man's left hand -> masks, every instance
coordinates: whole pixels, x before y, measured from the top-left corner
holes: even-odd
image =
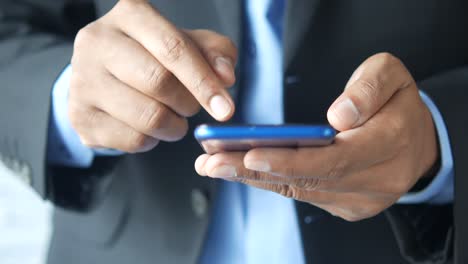
[[[355,221],[374,216],[393,204],[413,186],[433,165],[438,158],[438,151],[436,135],[431,113],[420,98],[417,86],[411,75],[401,61],[390,54],[382,53],[370,57],[357,69],[348,82],[342,95],[333,103],[328,112],[328,119],[331,125],[339,131],[333,144],[325,147],[285,148],[258,148],[245,152],[233,152],[211,155],[205,154],[200,156],[195,163],[195,168],[200,175],[240,182],[256,187],[273,191],[285,196],[312,204],[349,221]]]

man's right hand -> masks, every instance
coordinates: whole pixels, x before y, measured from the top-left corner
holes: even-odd
[[[69,117],[83,144],[91,147],[110,148],[132,153],[147,151],[156,146],[160,140],[167,141],[175,141],[180,139],[186,134],[188,127],[186,118],[196,114],[202,106],[211,116],[220,121],[228,120],[234,114],[234,104],[226,89],[235,83],[234,67],[237,59],[237,49],[228,38],[207,30],[180,30],[166,19],[145,0],[121,0],[109,13],[82,29],[76,37],[72,62],[72,72],[69,97]]]

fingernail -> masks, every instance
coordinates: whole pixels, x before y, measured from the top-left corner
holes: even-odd
[[[229,58],[223,57],[217,57],[215,60],[215,67],[218,72],[224,74],[231,76],[233,75],[233,64]]]
[[[211,98],[210,103],[210,107],[214,114],[218,119],[223,119],[227,116],[228,116],[231,110],[231,107],[229,103],[223,96],[219,95],[216,95]]]
[[[269,172],[271,169],[271,167],[269,163],[265,161],[254,160],[252,161],[246,161],[245,165],[247,169],[263,172]]]
[[[210,176],[215,178],[234,177],[236,177],[237,176],[236,169],[235,167],[227,165],[223,165],[216,168],[211,171]]]
[[[205,165],[206,161],[208,160],[209,156],[205,154],[204,154],[200,156],[196,159],[196,160],[194,165],[196,170],[199,174],[201,176],[206,176]]]
[[[336,120],[331,122],[336,124],[338,123],[342,126],[340,127],[352,128],[358,121],[360,117],[360,114],[358,110],[354,104],[351,99],[347,98],[335,105],[333,109],[332,108],[331,118]]]

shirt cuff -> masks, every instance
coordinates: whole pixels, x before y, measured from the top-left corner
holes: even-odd
[[[68,100],[69,86],[72,70],[71,65],[68,65],[62,72],[54,84],[52,92],[51,109],[51,113],[49,125],[49,131],[47,151],[47,160],[48,164],[82,168],[89,168],[93,161],[95,155],[119,155],[123,153],[115,150],[98,149],[94,150],[82,144],[78,135],[72,127],[68,118]]]
[[[436,130],[438,137],[440,149],[440,155],[441,163],[440,168],[436,176],[428,186],[423,190],[418,192],[406,194],[399,199],[397,203],[402,204],[430,203],[433,204],[445,204],[453,202],[454,196],[454,182],[453,159],[447,130],[441,114],[431,99],[424,92],[420,91],[420,95],[423,101],[431,112],[433,120],[435,124]]]

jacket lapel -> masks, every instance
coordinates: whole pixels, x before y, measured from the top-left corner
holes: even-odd
[[[287,69],[297,51],[301,42],[303,38],[310,26],[312,19],[317,11],[320,0],[307,0],[303,1],[293,0],[287,0],[283,36],[284,58],[284,69]]]

